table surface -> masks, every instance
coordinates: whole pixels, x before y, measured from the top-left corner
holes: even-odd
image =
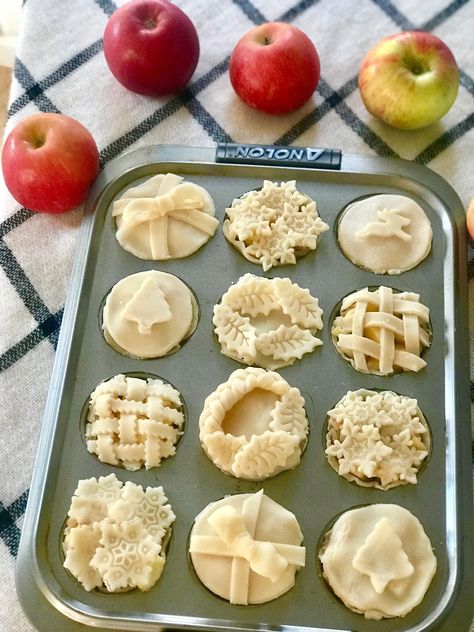
[[[180,94],[165,98],[144,97],[127,91],[114,80],[105,63],[101,40],[106,21],[120,3],[109,0],[81,0],[71,3],[48,0],[26,0],[24,6],[11,95],[7,131],[22,118],[39,111],[60,112],[80,120],[95,136],[103,165],[125,151],[151,144],[215,145],[219,141],[228,141],[340,148],[345,153],[401,157],[425,165],[444,177],[455,189],[466,208],[472,196],[472,149],[474,145],[474,56],[472,52],[472,26],[474,22],[474,2],[467,0],[420,2],[416,0],[339,0],[336,13],[334,0],[181,0],[175,2],[191,17],[200,35],[201,57],[191,84]],[[18,205],[0,181],[0,292],[3,317],[0,322],[0,392],[2,416],[0,429],[0,565],[4,572],[0,589],[0,627],[3,632],[24,632],[33,629],[22,613],[14,591],[14,567],[40,428],[82,212],[82,208],[61,216],[34,214]],[[389,128],[372,117],[363,106],[357,87],[357,72],[364,54],[381,38],[402,30],[429,30],[442,39],[453,51],[462,74],[458,98],[449,113],[439,122],[423,130],[407,132]],[[239,37],[256,24],[272,20],[288,21],[304,30],[316,44],[321,60],[321,79],[315,95],[303,108],[289,115],[274,117],[253,111],[238,100],[229,83],[228,57]]]

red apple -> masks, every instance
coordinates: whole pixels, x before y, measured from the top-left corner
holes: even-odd
[[[251,107],[272,114],[285,114],[300,108],[312,95],[318,84],[320,76],[320,66],[319,57],[314,45],[307,35],[295,26],[279,22],[269,22],[253,28],[242,37],[233,50],[230,61],[230,81],[237,95]]]
[[[59,213],[71,210],[83,202],[89,189],[99,170],[99,156],[96,144],[90,132],[76,120],[64,115],[53,113],[37,113],[23,120],[10,132],[5,141],[2,153],[2,168],[5,184],[15,199],[22,205],[33,211]]]
[[[185,13],[167,0],[132,0],[114,12],[106,25],[103,40],[105,58],[112,73],[123,86],[134,92],[149,95],[164,95],[178,92],[189,82],[196,68],[199,57],[199,39],[194,25]]]
[[[467,212],[466,221],[467,219],[467,228],[470,236],[473,241],[474,239],[474,197],[473,197],[470,202]]]
[[[373,47],[364,58],[359,73],[359,88],[362,99],[369,112],[393,127],[404,129],[416,129],[424,127],[438,120],[450,109],[456,98],[459,84],[459,71],[452,52],[440,39],[427,32],[404,32],[384,38]]]

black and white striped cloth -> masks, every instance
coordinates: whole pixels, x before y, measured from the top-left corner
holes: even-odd
[[[400,157],[416,161],[437,171],[454,187],[466,207],[474,193],[472,178],[474,138],[474,59],[472,41],[474,2],[467,0],[338,0],[179,0],[175,1],[194,21],[200,37],[201,57],[192,82],[181,94],[164,99],[148,98],[128,92],[115,81],[105,64],[101,38],[108,18],[122,1],[102,0],[24,0],[22,24],[14,73],[7,131],[21,119],[38,111],[61,112],[82,121],[96,139],[103,164],[123,152],[149,144],[215,145],[219,140],[334,147],[345,152]],[[1,400],[0,447],[0,627],[3,632],[24,632],[32,629],[22,614],[14,592],[14,566],[42,417],[81,216],[81,209],[58,217],[32,213],[16,204],[0,182],[0,396]],[[441,122],[417,132],[399,132],[373,119],[364,108],[357,89],[357,71],[365,52],[382,37],[399,31],[414,29],[432,31],[452,49],[461,70],[461,85],[456,103]],[[304,30],[313,40],[321,56],[322,77],[315,97],[300,110],[284,117],[269,117],[245,107],[234,94],[228,78],[229,55],[240,36],[257,24],[272,20],[289,21]]]

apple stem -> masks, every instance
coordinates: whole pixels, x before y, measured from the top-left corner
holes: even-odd
[[[45,144],[45,140],[46,140],[44,136],[35,136],[32,143],[35,148],[40,148]]]
[[[265,35],[263,44],[266,46],[272,43],[271,39]]]
[[[155,19],[150,17],[144,23],[145,28],[151,30],[155,28],[156,26],[156,21]]]

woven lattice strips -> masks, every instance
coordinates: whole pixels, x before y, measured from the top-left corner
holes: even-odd
[[[424,349],[430,346],[431,338],[428,308],[420,303],[418,294],[408,292],[394,293],[392,288],[381,286],[375,290],[364,289],[350,295],[343,300],[339,316],[334,319],[332,330],[332,337],[337,350],[359,372],[387,375],[397,371],[419,371],[427,364],[420,356]]]

